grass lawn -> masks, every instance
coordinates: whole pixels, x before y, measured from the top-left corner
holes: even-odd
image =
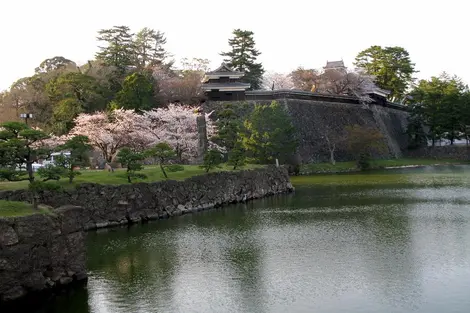
[[[31,204],[23,202],[13,201],[0,200],[0,217],[13,217],[24,216],[39,213],[45,214],[49,213],[49,209],[39,207],[38,211],[33,209]]]
[[[127,179],[125,169],[116,169],[114,173],[111,173],[105,170],[81,170],[82,175],[76,177],[72,186],[81,183],[95,183],[115,185],[127,183]],[[197,165],[184,165],[184,171],[176,172],[167,172],[170,180],[183,180],[193,176],[205,174],[205,171]],[[135,180],[135,182],[151,182],[160,181],[165,179],[159,167],[157,166],[145,166],[143,170],[139,172],[148,176],[146,180]],[[28,185],[28,181],[21,181],[17,182],[0,182],[0,190],[26,189]],[[232,167],[223,164],[222,168],[211,170],[211,172],[220,171],[227,171],[232,170]],[[250,169],[264,167],[261,165],[253,165],[249,164],[240,169]],[[71,186],[66,178],[59,180],[58,182],[65,187]],[[35,179],[40,179],[37,175]]]
[[[457,160],[447,159],[442,159],[438,160],[434,159],[416,159],[405,158],[401,159],[379,160],[371,160],[371,169],[378,169],[388,167],[427,165],[452,164],[461,164],[466,162]],[[301,172],[312,173],[318,172],[319,173],[338,172],[358,170],[354,161],[349,161],[347,162],[337,162],[334,166],[330,163],[323,163],[307,164],[302,166]]]

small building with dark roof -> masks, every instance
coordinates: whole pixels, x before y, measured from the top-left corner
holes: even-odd
[[[388,103],[387,99],[388,97],[391,93],[392,92],[378,87],[368,93],[371,98],[375,101],[375,103],[382,105],[386,105]]]
[[[245,91],[250,88],[250,84],[241,81],[245,73],[239,71],[235,71],[223,62],[220,67],[213,71],[206,73],[203,79],[202,88],[209,100],[218,101],[245,100]]]
[[[327,65],[322,68],[326,71],[327,70],[346,70],[346,66],[344,65],[344,61],[342,60],[340,61],[327,61]]]

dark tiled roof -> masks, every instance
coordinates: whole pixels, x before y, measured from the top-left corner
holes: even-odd
[[[372,93],[376,92],[374,93],[382,93],[387,95],[391,94],[391,91],[383,89],[376,87],[378,88],[375,88],[372,92]]]
[[[226,63],[222,63],[220,67],[213,71],[205,73],[208,75],[223,75],[232,74],[241,75],[245,74],[243,72],[235,71],[229,67]]]

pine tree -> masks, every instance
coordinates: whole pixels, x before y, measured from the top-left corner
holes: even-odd
[[[257,58],[261,53],[255,49],[255,42],[253,38],[254,33],[251,31],[247,31],[239,29],[235,29],[233,32],[234,37],[228,41],[232,51],[222,53],[219,55],[226,57],[224,60],[229,66],[235,70],[246,72],[243,81],[251,84],[251,89],[256,90],[261,89],[264,70],[261,63],[256,63]]]
[[[124,72],[128,66],[133,65],[134,55],[134,48],[133,35],[130,31],[130,28],[126,26],[115,26],[112,28],[99,30],[97,40],[101,42],[105,42],[107,45],[103,47],[99,45],[100,51],[96,54],[96,58],[104,65],[115,67],[122,72]]]
[[[372,46],[367,49],[360,52],[356,57],[354,65],[364,70],[366,74],[371,75],[375,77],[375,83],[381,88],[391,91],[390,98],[391,101],[401,100],[405,95],[406,91],[413,79],[413,74],[416,73],[415,65],[411,60],[408,51],[401,47],[390,47]]]
[[[148,66],[157,65],[161,65],[168,56],[168,54],[163,46],[166,44],[166,39],[164,33],[145,27],[137,33],[134,43],[135,55],[135,61],[136,65],[140,70]]]
[[[285,163],[295,152],[298,146],[298,140],[294,126],[288,113],[278,102],[274,101],[269,105],[256,104],[254,109],[244,124],[244,128],[240,136],[242,140],[243,147],[246,149],[247,155],[260,163],[265,164],[273,163],[275,159],[279,159],[280,163]]]

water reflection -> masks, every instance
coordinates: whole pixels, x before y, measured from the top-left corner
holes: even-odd
[[[298,187],[295,194],[275,197],[132,228],[90,233],[88,237],[89,268],[91,272],[88,290],[67,301],[58,302],[55,312],[105,313],[138,312],[406,312],[470,312],[470,186],[459,172],[431,172],[425,167],[420,175],[406,175],[400,178],[404,185],[334,185]],[[76,303],[73,310],[63,309],[71,303]],[[413,188],[408,188],[414,180],[420,180]]]

